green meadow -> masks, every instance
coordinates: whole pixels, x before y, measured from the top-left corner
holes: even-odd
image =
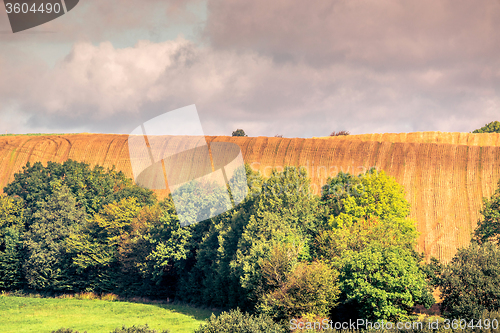
[[[107,333],[119,327],[125,326],[129,327],[134,325],[138,326],[147,324],[151,328],[161,331],[166,329],[174,333],[192,332],[202,324],[204,320],[212,314],[211,310],[200,309],[184,305],[162,304],[150,304],[127,302],[69,298],[39,298],[21,297],[0,295],[0,333],[20,333],[24,332],[49,333],[62,327],[74,329],[82,333]]]

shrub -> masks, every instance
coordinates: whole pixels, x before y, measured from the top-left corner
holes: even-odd
[[[350,135],[349,131],[342,130],[337,132],[335,131],[334,131],[329,135],[332,136],[345,136]]]
[[[248,314],[236,309],[229,312],[224,312],[218,316],[212,315],[206,324],[199,327],[194,333],[273,333],[285,333],[286,329],[273,321],[271,317],[262,314],[257,316]]]
[[[156,330],[149,328],[147,324],[144,326],[137,326],[139,327],[133,326],[128,328],[124,326],[121,328],[117,328],[113,331],[110,333],[160,333]],[[166,330],[165,330],[161,332],[162,333],[167,333],[170,331]]]
[[[245,137],[247,136],[244,130],[242,129],[237,129],[237,130],[232,132],[232,136],[236,136]]]
[[[303,262],[298,264],[292,272],[280,278],[276,279],[278,286],[263,296],[258,306],[260,311],[271,316],[275,319],[288,321],[293,317],[301,317],[309,315],[313,315],[325,317],[329,315],[330,309],[336,306],[340,291],[337,282],[337,277],[338,273],[329,268],[326,264],[320,262],[306,263]],[[262,267],[265,276],[269,281],[270,277],[269,274],[265,274],[269,265]]]
[[[80,333],[77,331],[73,330],[69,328],[62,328],[55,331],[50,332],[53,333]],[[83,332],[86,333],[86,332],[87,331]]]
[[[101,297],[101,300],[108,301],[115,301],[119,300],[119,297],[117,295],[109,293],[105,294],[104,293]]]

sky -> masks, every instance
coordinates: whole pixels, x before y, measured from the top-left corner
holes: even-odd
[[[206,135],[229,135],[239,127],[250,136],[269,136],[300,137],[327,136],[333,131],[348,130],[351,134],[425,131],[470,132],[500,117],[500,0],[376,0],[262,0],[242,1],[216,0],[82,0],[72,11],[48,23],[22,32],[12,33],[4,7],[0,3],[0,133],[129,133],[141,123],[169,111],[195,104]]]

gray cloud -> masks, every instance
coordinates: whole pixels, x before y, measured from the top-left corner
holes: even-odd
[[[251,49],[280,58],[308,61],[312,64],[351,63],[375,69],[394,70],[434,66],[443,67],[462,61],[487,62],[496,61],[500,45],[500,37],[497,32],[500,27],[500,2],[493,0],[482,0],[474,2],[459,0],[431,0],[413,1],[391,0],[370,1],[360,0],[339,0],[325,1],[321,0],[301,1],[278,0],[274,1],[259,0],[244,2],[208,0],[209,17],[204,34],[214,46],[227,49]]]
[[[152,9],[139,8],[135,15],[130,14],[132,0],[125,0],[123,9],[112,12],[111,4],[103,1],[88,7],[80,19],[97,16],[90,21],[110,27],[100,32],[99,26],[87,28],[86,36],[110,40],[94,44],[74,32],[67,32],[77,40],[69,53],[57,60],[53,68],[42,63],[35,55],[28,59],[11,55],[0,58],[0,72],[9,74],[10,83],[0,82],[0,121],[26,131],[44,129],[127,133],[141,122],[165,112],[195,103],[207,134],[228,135],[236,128],[244,128],[249,135],[321,136],[342,128],[353,133],[426,131],[470,131],[498,117],[500,102],[499,37],[500,2],[428,1],[415,2],[390,0],[372,1],[297,1],[292,5],[285,0],[241,2],[224,1],[208,2],[208,19],[202,35],[207,43],[181,38],[161,42],[141,41],[132,47],[118,47],[114,41],[124,38],[119,29],[130,32],[135,27],[169,25],[161,20],[153,24],[145,21]],[[178,16],[181,21],[199,24],[186,8],[191,1],[169,2],[170,8],[159,6],[162,14]],[[18,111],[22,116],[14,121],[11,114]],[[78,23],[72,22],[68,29],[77,29]]]

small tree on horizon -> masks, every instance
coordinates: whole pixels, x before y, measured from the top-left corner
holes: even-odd
[[[345,136],[350,135],[350,132],[348,131],[343,130],[336,132],[337,131],[333,131],[330,135],[331,136]]]
[[[242,129],[237,129],[237,130],[232,132],[232,136],[234,136],[247,137],[247,136],[244,130]]]
[[[498,121],[493,121],[478,129],[475,130],[471,133],[500,133],[500,122]]]

